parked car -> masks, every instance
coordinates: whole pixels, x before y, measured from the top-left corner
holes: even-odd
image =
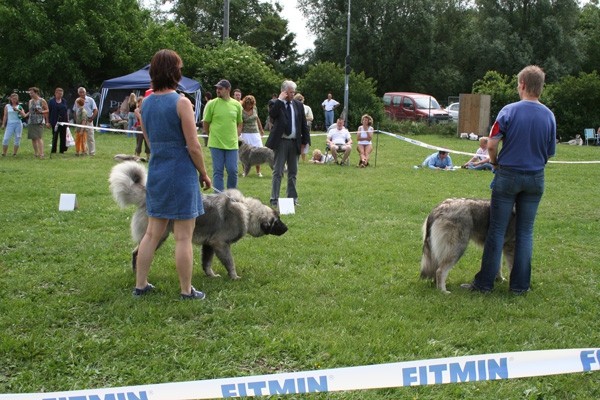
[[[390,118],[398,120],[410,120],[427,122],[432,123],[448,122],[451,118],[447,111],[442,108],[433,96],[426,94],[406,92],[389,92],[384,94],[383,98],[385,111]]]
[[[452,103],[446,107],[446,110],[450,116],[453,121],[458,121],[459,117],[459,104],[457,101],[456,103]]]

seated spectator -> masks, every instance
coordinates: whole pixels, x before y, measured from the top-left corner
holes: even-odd
[[[310,163],[323,164],[327,163],[332,161],[333,159],[332,155],[329,154],[325,155],[318,149],[315,149],[312,154],[313,154],[312,158],[309,161]]]
[[[369,160],[370,154],[373,149],[371,141],[373,136],[374,130],[372,126],[373,120],[371,116],[366,114],[361,117],[362,124],[358,127],[357,132],[357,150],[360,155],[360,160],[358,166],[362,168],[369,166]]]
[[[442,170],[452,170],[453,166],[451,158],[448,154],[448,152],[441,150],[432,154],[426,158],[422,164],[422,167],[427,167],[431,169]]]
[[[352,149],[352,141],[350,133],[344,126],[344,117],[339,117],[335,126],[330,129],[327,135],[327,144],[329,147],[333,156],[335,163],[341,165],[345,165],[346,161],[347,161]],[[343,152],[343,159],[338,163],[338,153]]]
[[[476,155],[472,157],[469,161],[462,166],[462,168],[477,170],[492,170],[492,166],[490,163],[490,159],[488,153],[488,138],[486,137],[479,138],[479,143],[480,147],[476,150]]]
[[[128,124],[127,120],[121,117],[119,108],[115,108],[111,114],[110,115],[110,119],[111,127],[117,129],[127,129]]]

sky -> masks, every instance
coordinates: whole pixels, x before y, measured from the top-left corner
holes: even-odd
[[[308,32],[305,26],[306,22],[300,11],[296,7],[297,0],[279,0],[279,2],[283,8],[283,12],[281,17],[287,20],[289,29],[296,34],[296,42],[298,51],[301,53],[309,49],[313,49],[314,47],[313,40],[314,42],[314,36]]]

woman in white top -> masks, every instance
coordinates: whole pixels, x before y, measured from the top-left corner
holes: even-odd
[[[243,123],[242,128],[241,139],[250,146],[257,147],[263,147],[262,138],[264,134],[264,130],[256,109],[256,102],[255,97],[251,95],[247,95],[241,100],[242,108],[242,119]],[[257,176],[263,177],[259,163],[256,167]]]
[[[362,125],[358,127],[357,132],[357,149],[360,155],[360,161],[357,167],[363,168],[369,166],[369,157],[372,151],[372,143],[371,143],[374,130],[372,126],[373,122],[373,118],[370,115],[366,114],[361,117]]]

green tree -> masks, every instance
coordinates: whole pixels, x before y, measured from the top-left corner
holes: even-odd
[[[351,4],[351,38],[350,45],[351,65],[354,70],[363,72],[379,82],[378,91],[380,95],[387,91],[398,90],[423,91],[441,98],[470,89],[470,82],[460,68],[467,45],[459,52],[454,51],[453,43],[462,43],[464,27],[468,26],[472,11],[462,1],[428,0],[353,0]],[[299,5],[309,21],[309,26],[317,39],[312,61],[329,61],[343,64],[346,55],[347,1],[331,0],[299,0]]]
[[[597,4],[588,3],[584,6],[580,15],[578,30],[580,40],[582,44],[583,50],[585,57],[582,63],[582,70],[586,72],[600,71],[600,46],[597,45],[600,43],[600,9]]]
[[[266,105],[273,92],[278,93],[284,78],[275,71],[269,64],[265,63],[262,56],[255,48],[230,40],[213,48],[201,49],[202,64],[197,70],[195,75],[197,79],[205,85],[206,91],[221,79],[228,79],[234,88],[240,88],[244,95],[251,94],[256,98],[258,111],[263,119],[266,115]]]
[[[229,39],[240,41],[255,48],[261,53],[265,55],[266,59],[278,68],[283,64],[294,63],[298,60],[298,54],[295,48],[295,34],[288,32],[287,21],[278,16],[282,10],[278,3],[273,4],[257,0],[230,0]],[[223,20],[224,4],[223,0],[175,0],[172,11],[177,21],[186,25],[194,34],[194,41],[201,47],[217,45],[222,42],[223,32]]]
[[[580,11],[577,0],[476,0],[477,11],[476,26],[481,34],[473,44],[475,51],[472,55],[477,57],[471,60],[478,66],[475,73],[480,76],[486,71],[492,69],[505,74],[514,74],[528,64],[537,64],[544,68],[548,81],[553,81],[567,74],[579,72],[583,58],[576,29]]]
[[[483,94],[487,94],[491,96],[490,117],[493,122],[501,109],[507,104],[520,100],[517,90],[517,80],[516,75],[512,76],[504,75],[496,71],[488,71],[483,78],[478,80],[473,83],[473,93]]]
[[[544,90],[544,94],[547,98],[547,104],[553,111],[557,120],[557,129],[559,137],[563,140],[573,139],[577,133],[583,135],[583,129],[588,128],[596,128],[600,126],[600,77],[597,71],[590,73],[581,73],[576,76],[567,76],[552,85]]]
[[[313,123],[323,128],[324,116],[321,106],[322,101],[326,98],[327,93],[331,92],[334,98],[341,102],[344,97],[344,83],[345,79],[344,70],[341,66],[330,62],[325,62],[309,67],[308,72],[298,82],[298,89],[305,97],[305,103],[311,106],[315,118]],[[352,130],[359,125],[361,116],[366,113],[370,114],[374,119],[376,124],[383,116],[383,103],[376,93],[376,82],[372,79],[367,77],[363,72],[359,73],[352,72],[349,77],[349,101],[348,108],[349,112],[348,125]]]
[[[0,50],[4,60],[0,65],[0,85],[11,87],[20,87],[37,86],[48,89],[58,85],[69,87],[73,85],[99,85],[104,79],[138,67],[144,51],[139,47],[137,39],[143,34],[144,28],[149,22],[149,13],[140,9],[136,0],[47,0],[43,1],[25,0],[4,0],[0,5]]]

